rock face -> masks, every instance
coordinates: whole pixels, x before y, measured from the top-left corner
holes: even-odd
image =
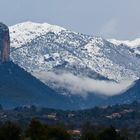
[[[4,25],[6,24],[0,23],[0,60],[1,62],[5,62],[9,61],[10,51],[10,41],[9,30],[8,26]]]

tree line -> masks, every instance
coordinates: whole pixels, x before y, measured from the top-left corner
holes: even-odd
[[[107,127],[101,126],[93,126],[89,124],[91,123],[85,123],[78,134],[70,133],[70,131],[62,125],[49,125],[42,123],[39,121],[35,119],[32,119],[28,126],[25,128],[21,128],[21,126],[19,124],[8,121],[0,125],[0,140],[131,140],[128,138],[127,131],[125,130],[117,130],[112,126]]]

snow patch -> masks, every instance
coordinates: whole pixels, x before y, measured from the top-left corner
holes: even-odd
[[[132,48],[138,48],[136,47],[140,46],[140,38],[138,38],[136,39],[131,41],[129,40],[124,40],[126,41],[122,40],[110,39],[107,40],[110,42],[117,45],[123,44],[128,46]]]
[[[34,39],[39,36],[41,36],[48,33],[48,32],[52,32],[58,34],[59,34],[60,31],[65,30],[67,30],[63,28],[55,25],[51,25],[47,23],[39,23],[27,22],[23,22],[25,23],[20,23],[13,26],[9,27],[11,39],[11,47],[18,48],[27,43],[32,41]]]

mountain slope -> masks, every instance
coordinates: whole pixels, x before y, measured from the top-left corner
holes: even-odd
[[[136,39],[131,41],[129,40],[124,41],[120,40],[112,39],[107,40],[109,41],[116,45],[120,46],[121,45],[125,45],[129,47],[134,54],[135,52],[136,57],[140,58],[140,39],[138,38]]]
[[[132,48],[138,48],[136,47],[140,46],[140,39],[138,38],[136,39],[131,41],[129,40],[120,40],[112,39],[108,39],[108,41],[112,42],[114,44],[118,45],[123,44],[128,46]]]
[[[46,85],[41,82],[30,74],[12,62],[8,62],[4,63],[0,63],[0,72],[1,76],[0,77],[0,104],[5,107],[8,108],[27,105],[25,106],[34,105],[41,107],[46,107],[66,110],[67,109],[81,109],[88,108],[92,107],[101,103],[103,99],[95,95],[92,95],[92,100],[89,99],[91,98],[87,98],[86,100],[82,97],[77,95],[67,96],[62,95],[53,90]]]
[[[97,90],[88,91],[81,90],[79,85],[86,86],[96,87],[96,82],[90,84],[89,81],[96,80],[107,82],[111,81],[119,83],[122,81],[132,81],[137,80],[140,76],[140,57],[138,53],[136,53],[135,48],[132,48],[125,44],[114,44],[109,41],[104,39],[100,37],[95,37],[81,34],[70,31],[58,26],[50,25],[46,23],[42,24],[29,22],[25,22],[10,27],[11,43],[11,60],[30,73],[47,85],[60,94],[57,95],[63,94],[59,97],[64,97],[64,100],[59,99],[62,103],[62,107],[67,102],[66,108],[76,109],[83,108],[87,108],[92,107],[96,105],[102,105],[118,103],[127,103],[128,100],[133,101],[136,95],[128,96],[124,94],[111,97],[106,97],[108,96],[102,94],[98,94]],[[80,77],[82,81],[90,80],[87,82],[83,83],[76,79]],[[74,85],[77,90],[75,91],[71,85],[71,83]],[[110,86],[109,88],[109,84],[105,92],[109,92]],[[74,77],[71,82],[71,76]],[[133,87],[136,89],[138,87]]]
[[[51,89],[47,86],[42,83],[37,79],[25,71],[17,65],[16,65],[12,62],[6,62],[8,63],[4,63],[0,64],[0,75],[1,73],[0,80],[0,104],[1,104],[5,107],[14,107],[20,105],[33,105],[50,107],[57,108],[69,108],[71,105],[69,99],[57,93],[53,90]]]
[[[45,85],[37,79],[30,74],[28,73],[17,65],[12,62],[9,62],[5,63],[1,63],[0,66],[0,75],[1,73],[0,80],[0,104],[7,108],[12,107],[27,105],[34,105],[42,107],[46,107],[60,109],[65,109],[63,110],[69,109],[73,110],[77,109],[81,109],[90,108],[94,106],[110,105],[114,104],[119,103],[119,104],[128,103],[136,99],[140,99],[139,94],[139,90],[137,91],[135,87],[133,87],[124,94],[116,97],[109,97],[101,95],[93,94],[94,93],[89,94],[84,98],[78,95],[65,96],[55,92],[55,91],[51,89],[46,85]],[[128,102],[127,101],[125,96],[129,97],[129,99],[133,99],[132,100]],[[139,80],[138,82],[135,86],[140,89],[139,87]],[[137,94],[137,97],[133,96]]]
[[[12,50],[11,57],[13,61],[30,72],[41,71],[53,71],[61,67],[61,70],[71,72],[75,71],[72,67],[77,68],[76,75],[79,71],[82,76],[86,72],[83,70],[89,69],[88,73],[84,76],[91,76],[90,72],[92,73],[94,72],[103,76],[109,79],[112,79],[117,81],[126,80],[134,80],[138,78],[140,74],[139,69],[140,60],[135,55],[127,46],[121,46],[119,47],[99,37],[94,37],[76,33],[57,26],[45,24],[41,24],[28,22],[26,22],[10,27],[11,43]],[[51,26],[51,31],[49,27],[49,26]]]
[[[112,104],[128,104],[133,102],[134,101],[140,101],[140,80],[137,80],[134,85],[123,93],[123,94],[111,97],[108,101],[109,102]]]
[[[53,77],[49,78],[50,72],[54,74],[71,74],[82,77],[87,78],[102,80],[111,80],[119,82],[124,81],[132,80],[133,81],[139,78],[140,74],[140,59],[132,49],[126,45],[116,45],[111,43],[103,38],[90,36],[77,33],[70,31],[58,26],[50,25],[46,23],[42,24],[29,22],[19,24],[10,27],[11,43],[11,58],[13,62],[17,64],[49,86],[55,90],[59,90],[62,94],[66,94],[72,92],[67,89],[66,85],[60,87]],[[43,78],[40,76],[43,72]]]

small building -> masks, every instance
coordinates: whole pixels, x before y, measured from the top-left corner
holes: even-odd
[[[48,119],[57,120],[57,116],[56,113],[50,113],[52,114],[48,114],[47,117]]]

